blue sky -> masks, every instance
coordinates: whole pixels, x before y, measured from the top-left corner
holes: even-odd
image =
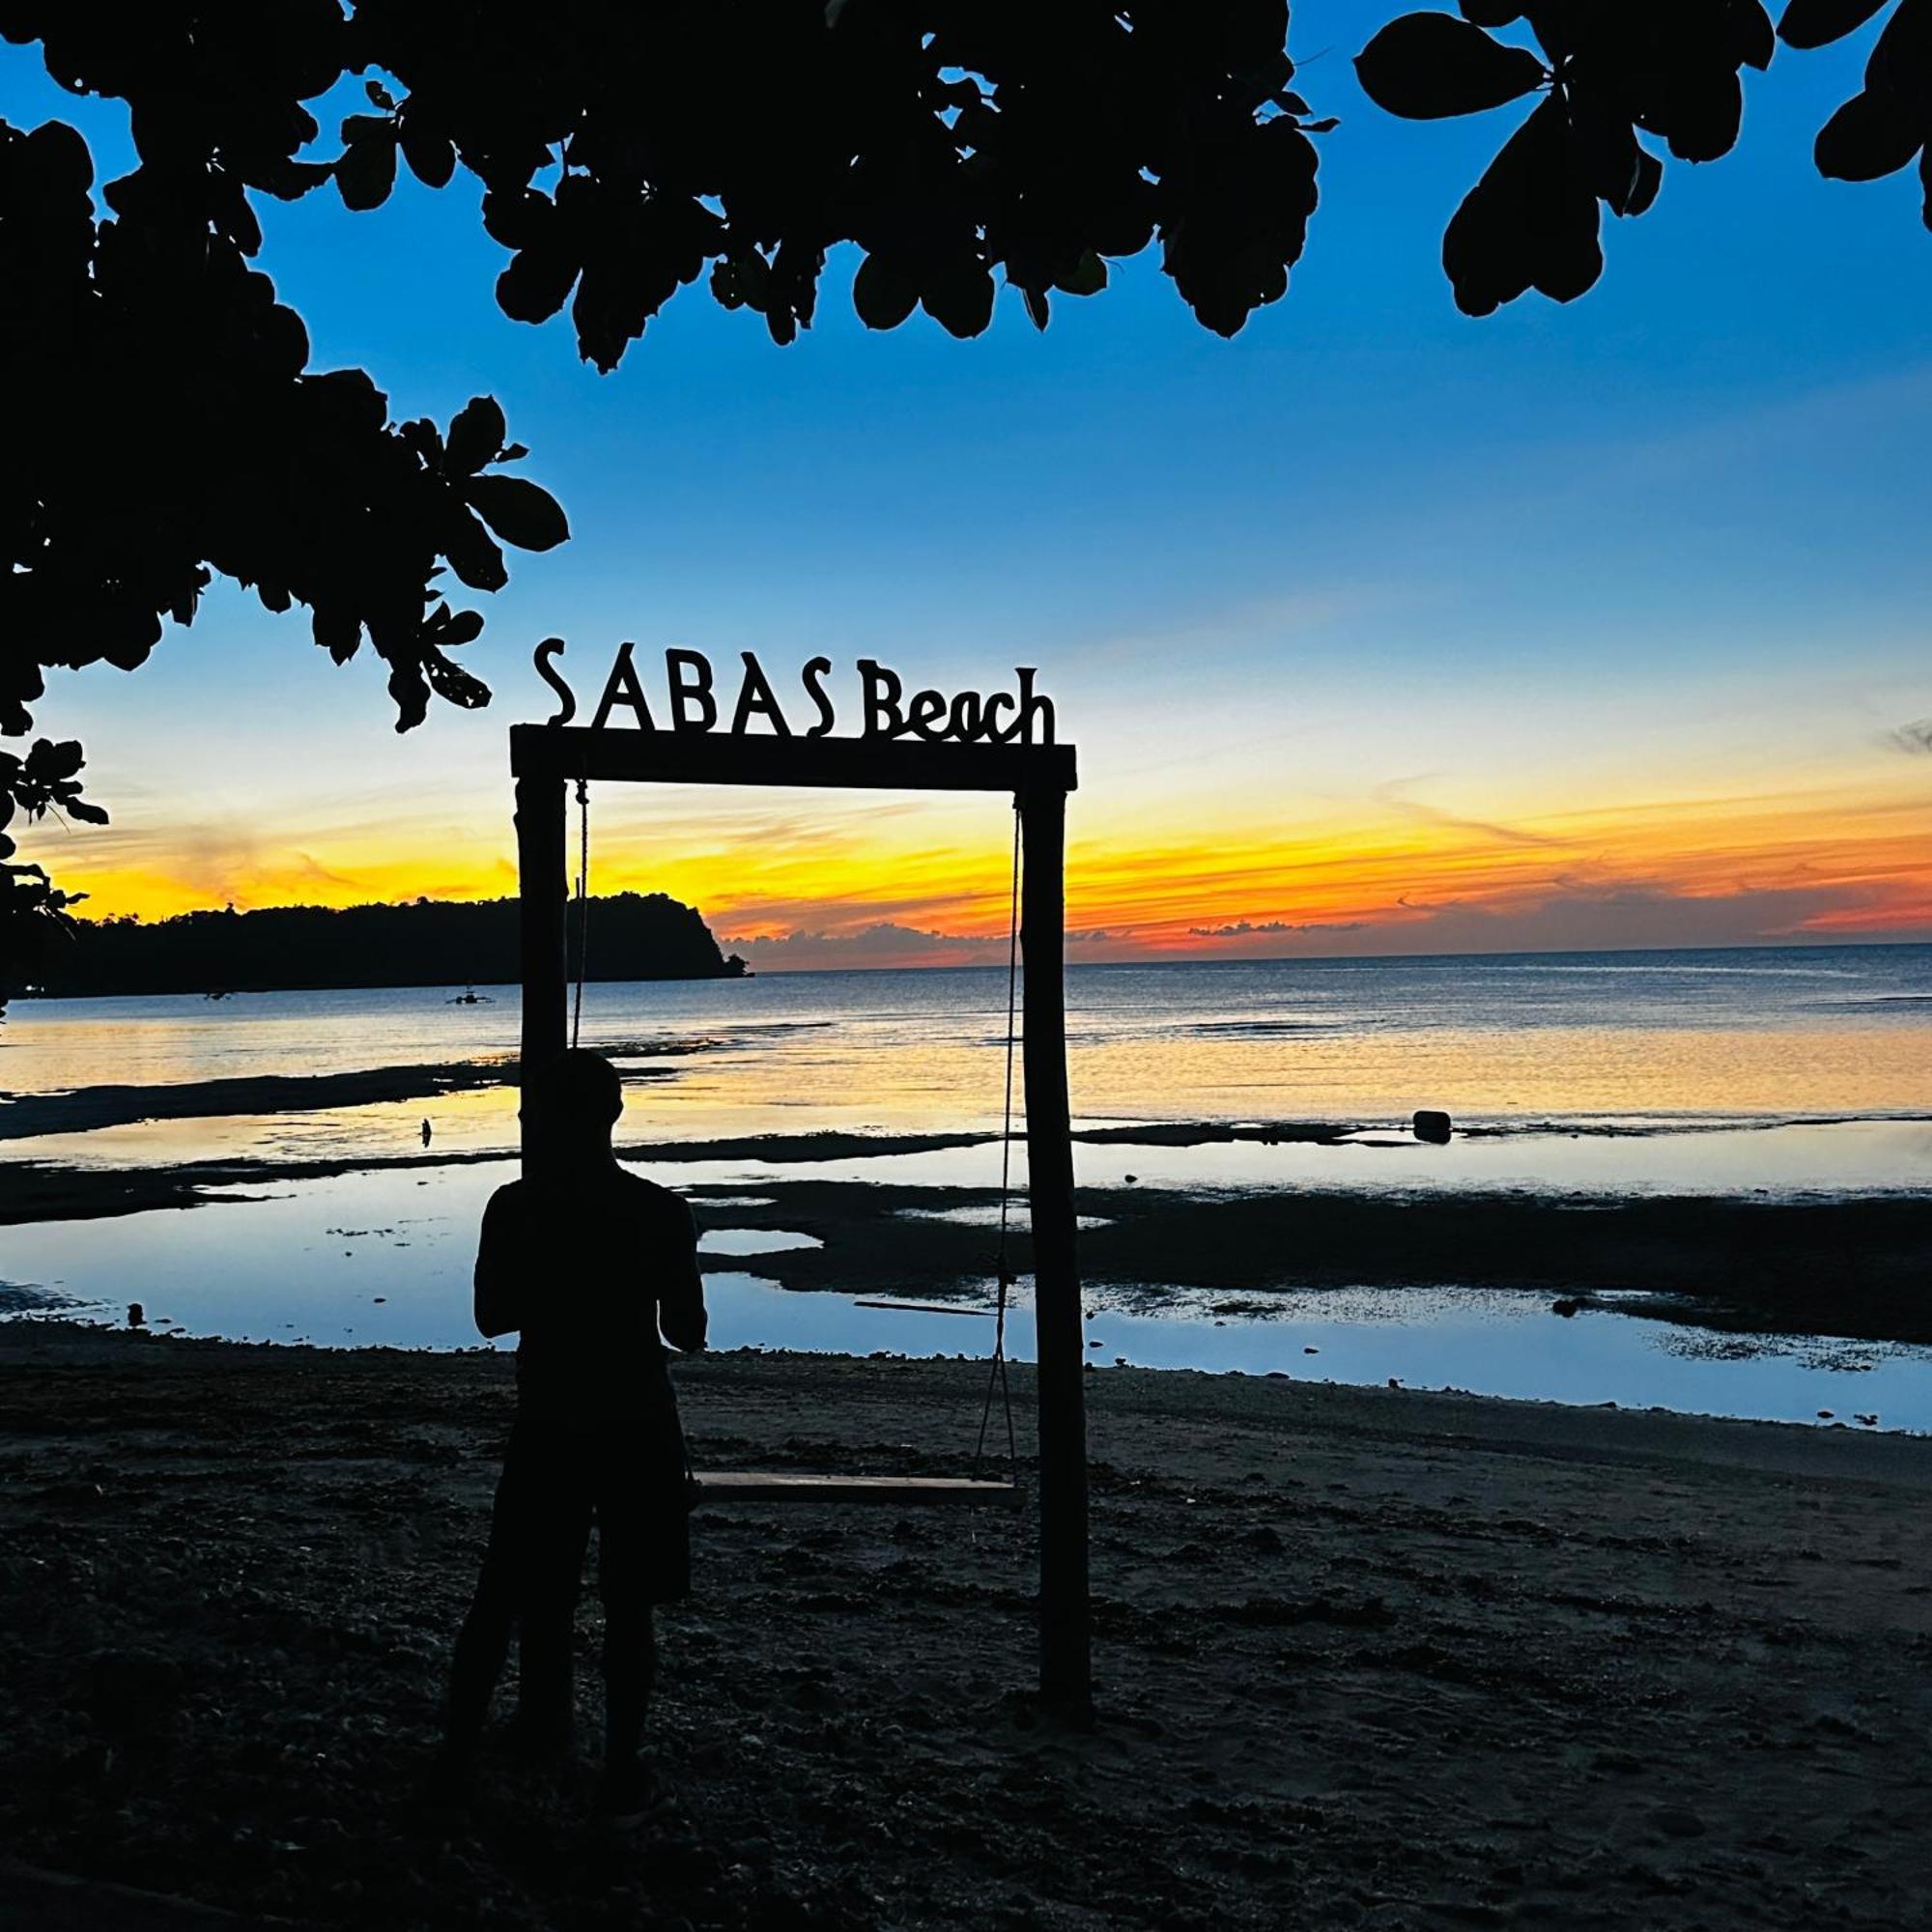
[[[1322,139],[1321,206],[1289,295],[1227,344],[1197,327],[1149,256],[1118,265],[1097,300],[1060,299],[1043,337],[1005,293],[988,335],[961,345],[922,318],[878,336],[850,315],[848,258],[828,270],[817,327],[787,351],[693,288],[672,302],[611,378],[579,363],[566,327],[510,324],[490,299],[503,252],[480,231],[470,177],[435,195],[406,177],[384,211],[350,216],[328,189],[265,213],[264,267],[309,324],[316,366],[367,366],[402,414],[447,416],[471,393],[493,392],[573,521],[574,542],[543,558],[519,555],[469,662],[497,687],[497,706],[394,741],[375,664],[334,673],[300,625],[220,595],[133,680],[101,670],[55,679],[40,726],[85,737],[115,831],[46,855],[137,903],[136,874],[192,896],[270,894],[298,851],[335,879],[392,877],[356,860],[384,836],[439,858],[464,839],[468,879],[508,846],[500,728],[548,708],[526,663],[536,638],[562,632],[583,679],[620,639],[760,652],[769,668],[872,653],[934,682],[997,684],[1015,663],[1038,664],[1086,756],[1085,832],[1148,848],[1154,824],[1187,840],[1362,838],[1412,808],[1507,826],[1579,811],[1789,793],[1841,826],[1848,797],[1884,798],[1895,831],[1931,767],[1884,745],[1885,728],[1932,712],[1927,650],[1932,255],[1912,173],[1861,188],[1818,180],[1810,136],[1856,82],[1868,37],[1753,74],[1740,151],[1708,168],[1671,163],[1655,211],[1609,228],[1604,283],[1567,309],[1531,298],[1481,323],[1458,315],[1438,265],[1441,227],[1521,111],[1426,126],[1392,121],[1359,95],[1349,59],[1391,9],[1303,0],[1291,35],[1305,97],[1342,126]],[[105,179],[128,165],[124,110],[55,91],[26,49],[0,49],[0,115],[20,126],[57,115],[88,132]],[[721,852],[781,808],[684,800],[669,827]],[[640,878],[653,874],[666,814],[636,797],[611,802],[609,823]],[[836,929],[853,906],[724,892],[771,924]],[[931,838],[979,840],[980,820],[933,807]],[[970,925],[974,886],[913,921]],[[1255,880],[1203,920],[1266,910]],[[836,822],[810,803],[791,822],[806,839]]]

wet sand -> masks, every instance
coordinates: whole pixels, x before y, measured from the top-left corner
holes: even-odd
[[[257,1075],[155,1085],[99,1085],[45,1094],[0,1094],[0,1141],[88,1131],[138,1122],[342,1108],[430,1098],[504,1084],[514,1078],[514,1064],[501,1061],[462,1061],[434,1065],[414,1065],[317,1075]]]
[[[1098,1725],[1089,1734],[1043,1726],[1032,1705],[1032,1515],[739,1506],[700,1520],[696,1596],[663,1618],[667,1667],[655,1737],[674,1805],[628,1836],[590,1824],[581,1792],[493,1757],[468,1818],[416,1804],[449,1643],[477,1557],[512,1386],[504,1358],[254,1349],[0,1323],[0,1610],[11,1639],[0,1719],[10,1747],[0,1839],[30,1865],[186,1896],[259,1923],[759,1926],[1906,1926],[1925,1918],[1922,1845],[1932,1814],[1932,1442],[1243,1378],[1121,1372],[1091,1378]],[[961,1473],[978,1417],[984,1365],[735,1355],[682,1364],[679,1384],[702,1463]],[[163,1921],[90,1893],[66,1924]],[[582,1745],[594,1735],[596,1680],[580,1685]],[[1024,1476],[1031,1378],[1018,1370]],[[0,1877],[0,1911],[38,1889]]]
[[[1249,1313],[1282,1289],[1444,1284],[1536,1291],[1563,1298],[1572,1314],[1598,1295],[1642,1293],[1641,1313],[1706,1325],[1904,1341],[1932,1340],[1932,1305],[1925,1296],[1926,1256],[1932,1249],[1932,1204],[1918,1198],[1746,1202],[1719,1199],[1565,1197],[1514,1192],[1443,1194],[1084,1187],[1079,1189],[1081,1276],[1091,1286],[1135,1291],[1154,1304],[1182,1289],[1251,1298],[1235,1304]],[[919,1296],[983,1292],[993,1265],[994,1231],[937,1217],[965,1208],[996,1213],[998,1191],[781,1179],[758,1184],[767,1205],[730,1208],[732,1225],[801,1231],[822,1246],[756,1256],[752,1269],[790,1288]],[[1011,1244],[1016,1267],[1032,1266],[1021,1203]],[[703,1191],[692,1191],[693,1208],[705,1219]]]

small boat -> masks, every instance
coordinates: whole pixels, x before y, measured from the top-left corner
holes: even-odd
[[[489,997],[476,993],[472,985],[467,985],[463,994],[452,997],[446,1004],[470,1006],[492,1004],[496,1003]]]

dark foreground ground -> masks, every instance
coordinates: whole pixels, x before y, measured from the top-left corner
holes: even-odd
[[[268,1350],[0,1323],[0,1846],[34,1871],[0,1871],[0,1923],[19,1932],[209,1923],[99,1885],[108,1880],[269,1921],[382,1927],[1468,1926],[1908,1926],[1926,1922],[1932,1776],[1932,1442],[1265,1380],[1112,1371],[1091,1376],[1099,1723],[1088,1734],[1042,1725],[1031,1705],[1033,1520],[989,1513],[740,1506],[700,1520],[697,1596],[663,1618],[668,1667],[656,1743],[676,1804],[631,1833],[593,1823],[582,1789],[494,1758],[468,1816],[418,1804],[451,1634],[472,1576],[512,1391],[505,1358]],[[684,1364],[680,1386],[703,1462],[956,1473],[978,1419],[981,1366],[736,1355]],[[582,1615],[581,1730],[593,1737],[595,1609]]]

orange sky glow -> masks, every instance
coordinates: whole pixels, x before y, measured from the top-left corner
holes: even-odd
[[[1902,762],[1880,781],[1703,798],[1646,800],[1497,819],[1359,803],[1262,823],[1233,819],[1221,801],[1198,802],[1191,820],[1136,809],[1120,795],[1073,799],[1067,868],[1069,956],[1090,960],[1529,950],[1925,937],[1932,931],[1932,824],[1918,771]],[[635,793],[615,798],[599,799],[593,890],[665,891],[698,905],[721,940],[747,952],[760,968],[987,963],[1003,956],[1008,913],[1009,819],[1003,801],[870,801],[800,811],[795,801],[664,814]],[[210,852],[207,838],[106,833],[71,846],[62,875],[92,895],[91,914],[160,917],[198,906],[492,897],[516,890],[508,812],[440,838],[411,824],[292,827]]]

